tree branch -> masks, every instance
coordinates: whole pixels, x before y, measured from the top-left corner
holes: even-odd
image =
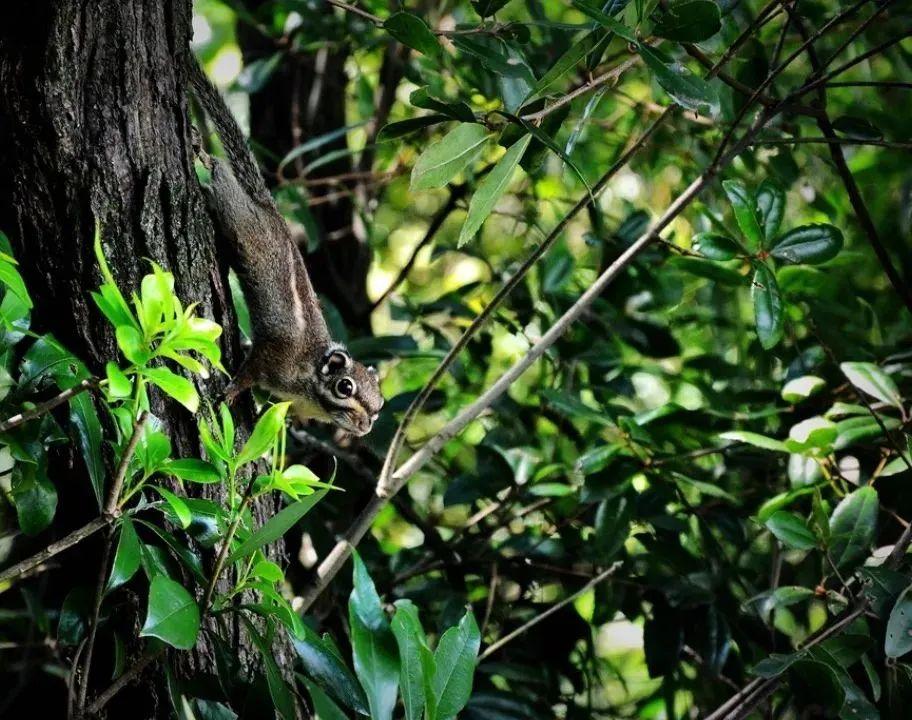
[[[608,568],[593,578],[577,591],[555,604],[526,623],[488,646],[477,658],[476,664],[480,664],[485,659],[519,636],[523,634],[569,604],[612,575],[622,566],[622,562],[615,562]]]
[[[72,532],[64,538],[49,545],[45,549],[7,569],[0,573],[0,585],[19,578],[63,551],[84,540],[99,530],[110,524],[114,518],[105,516],[99,516],[85,525]]]
[[[33,408],[11,417],[5,421],[0,422],[0,433],[5,432],[19,425],[43,415],[85,391],[96,388],[100,381],[96,378],[87,378],[74,386],[61,392],[48,400],[38,404]]]
[[[775,113],[775,108],[763,111],[748,130],[745,137],[707,167],[645,232],[618,257],[530,349],[527,353],[474,402],[464,409],[395,471],[386,482],[382,476],[376,493],[317,569],[317,580],[303,595],[302,609],[307,609],[340,569],[387,501],[447,443],[469,423],[490,407],[527,370],[544,354],[589,307],[611,283],[690,203],[716,176],[719,170],[743,150],[746,144]]]

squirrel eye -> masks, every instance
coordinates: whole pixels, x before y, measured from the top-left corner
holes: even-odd
[[[338,396],[344,398],[351,397],[355,391],[355,383],[348,377],[338,380],[335,386],[335,391]]]

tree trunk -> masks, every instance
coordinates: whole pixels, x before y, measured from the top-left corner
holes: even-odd
[[[226,368],[235,368],[241,355],[225,270],[217,256],[215,236],[193,168],[185,63],[190,60],[191,0],[39,0],[18,18],[10,8],[0,9],[0,228],[9,235],[35,303],[32,325],[37,332],[50,332],[97,373],[118,354],[112,331],[88,295],[101,281],[91,246],[96,222],[101,224],[104,249],[120,287],[131,292],[149,269],[147,257],[174,273],[177,296],[186,304],[199,303],[199,312],[223,325],[223,358]],[[73,476],[81,467],[78,461],[67,469],[65,459],[50,470],[62,500],[54,526],[56,533],[86,521],[92,511],[88,480]],[[171,437],[175,456],[200,456],[195,418],[177,404],[156,399],[152,407]],[[50,580],[51,586],[96,576],[101,538],[72,548],[64,558],[62,579]],[[112,718],[127,706],[133,718],[137,707],[149,708],[149,716],[169,714],[160,675],[133,690],[128,706],[118,699],[109,705]],[[214,657],[203,633],[195,653],[179,655],[179,667],[214,673]],[[199,391],[214,402],[227,380],[215,374]],[[58,679],[47,699],[63,718],[66,693]],[[242,661],[250,655],[245,636],[234,633],[235,650]],[[93,673],[92,692],[100,690],[111,680],[109,674]],[[35,539],[36,549],[52,541],[47,531]],[[98,658],[111,651],[99,635]],[[218,486],[203,486],[213,498],[222,491]],[[251,418],[247,412],[239,429],[245,433]],[[258,509],[261,518],[274,512],[273,506]],[[11,716],[25,716],[26,708],[14,708]]]

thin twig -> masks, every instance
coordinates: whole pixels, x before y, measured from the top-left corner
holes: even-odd
[[[617,81],[624,72],[640,61],[640,55],[635,55],[614,68],[574,89],[540,111],[523,115],[521,119],[534,123],[538,122],[559,108],[594,89],[610,82]]]
[[[116,515],[121,494],[129,466],[129,464],[133,457],[142,434],[148,415],[145,411],[140,411],[133,425],[132,433],[121,457],[107,500],[104,510],[106,515]]]
[[[100,381],[96,378],[87,378],[74,386],[61,392],[52,398],[36,405],[35,407],[13,416],[0,423],[0,433],[5,432],[15,427],[45,414],[83,392],[97,387]]]
[[[813,144],[824,144],[842,146],[869,146],[903,150],[912,150],[912,142],[855,138],[825,137],[811,137],[768,139],[756,140],[749,144],[753,146],[767,146]]]
[[[154,650],[147,650],[133,666],[118,678],[91,703],[86,710],[85,715],[90,716],[96,715],[105,705],[125,687],[136,678],[165,652],[167,645]]]
[[[448,199],[434,215],[431,219],[425,234],[413,250],[408,260],[403,266],[395,279],[388,287],[372,304],[371,310],[375,309],[385,301],[406,279],[414,266],[419,252],[432,241],[449,216],[456,208],[459,202],[465,194],[465,185],[460,185],[451,189]]]
[[[99,516],[71,533],[60,540],[53,543],[34,555],[1,572],[0,573],[0,585],[19,578],[63,551],[84,540],[99,530],[110,524],[114,518],[105,516]]]
[[[578,590],[511,632],[490,645],[478,656],[476,663],[478,664],[516,638],[529,630],[566,606],[612,575],[622,566],[622,562],[616,562],[592,579]]]
[[[95,641],[104,594],[109,562],[114,538],[113,528],[109,528],[105,541],[96,586],[93,612],[88,631],[82,675],[78,693],[77,712],[80,716],[85,708]],[[130,462],[134,455],[145,426],[148,415],[143,409],[134,422],[131,435],[125,447],[112,483],[104,510],[105,517],[115,519],[119,513],[118,504]]]

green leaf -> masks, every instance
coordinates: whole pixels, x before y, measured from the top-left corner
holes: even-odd
[[[688,43],[695,43],[706,40],[716,34],[721,28],[721,21],[719,8],[713,0],[678,0],[669,5],[659,16],[655,23],[654,32],[657,36],[670,40]]]
[[[406,720],[421,720],[425,706],[424,690],[425,686],[424,669],[421,659],[422,646],[426,646],[425,635],[419,619],[417,607],[410,600],[401,600],[396,603],[397,609],[390,626],[398,644],[400,662],[400,683],[406,716]]]
[[[441,52],[441,47],[436,37],[422,19],[410,13],[400,11],[395,13],[384,21],[383,26],[396,40],[428,56],[439,56]]]
[[[782,398],[787,402],[794,404],[801,402],[816,394],[826,386],[826,382],[822,378],[811,375],[806,375],[789,380],[783,387],[781,391]]]
[[[315,683],[307,679],[302,677],[302,680],[310,696],[317,720],[348,720],[347,716],[338,706],[327,693],[326,693]]]
[[[66,596],[61,606],[57,629],[57,640],[59,644],[66,646],[77,646],[85,635],[92,606],[93,594],[87,586],[80,585],[73,588]]]
[[[740,255],[745,255],[748,253],[733,239],[720,234],[708,232],[704,232],[694,236],[693,241],[694,250],[702,255],[707,259],[723,261],[732,259]]]
[[[25,284],[20,274],[13,263],[5,259],[0,259],[0,280],[8,289],[11,294],[17,298],[26,309],[31,309],[33,305]]]
[[[597,510],[594,523],[595,535],[592,547],[599,563],[607,564],[614,559],[618,552],[623,548],[629,534],[633,511],[630,503],[626,497],[622,495],[617,497],[607,499],[601,502]]]
[[[737,180],[726,180],[721,184],[732,206],[737,223],[748,242],[749,248],[756,249],[762,247],[763,237],[757,210],[757,203],[743,183]]]
[[[156,574],[153,579],[150,586],[146,618],[139,635],[156,637],[177,649],[190,649],[195,645],[200,627],[200,610],[194,598],[178,583],[163,574]]]
[[[901,593],[891,611],[887,625],[884,650],[887,657],[896,659],[912,651],[912,598],[910,594],[912,586],[909,586]]]
[[[152,485],[151,487],[165,500],[173,515],[178,521],[182,529],[187,529],[192,521],[192,514],[184,499],[179,497],[169,490],[160,486]]]
[[[863,392],[883,402],[900,409],[902,408],[902,398],[896,385],[887,373],[873,363],[859,362],[845,362],[840,364],[840,368],[849,381],[857,388]]]
[[[442,718],[455,718],[467,703],[471,693],[476,659],[480,645],[480,633],[472,613],[468,611],[457,626],[447,630],[441,638],[434,654],[436,670],[433,680],[433,686],[437,699],[437,717]]]
[[[141,550],[138,536],[130,518],[125,515],[120,522],[120,534],[113,564],[105,589],[106,593],[128,582],[139,569],[141,562]]]
[[[280,432],[284,432],[286,415],[291,402],[281,402],[270,407],[258,420],[253,431],[236,458],[239,466],[256,460],[272,448]]]
[[[759,223],[763,231],[765,241],[761,246],[766,247],[772,242],[779,230],[784,215],[786,199],[784,190],[773,181],[765,178],[757,189],[756,201]]]
[[[283,720],[297,720],[296,704],[292,693],[283,679],[282,674],[275,660],[271,646],[257,631],[255,627],[246,617],[242,617],[248,633],[260,653],[264,663],[268,689],[275,708]]]
[[[124,356],[132,363],[139,366],[145,365],[150,359],[151,355],[140,331],[135,327],[131,325],[118,325],[115,331],[116,339],[119,347]]]
[[[163,472],[187,481],[203,484],[218,483],[221,479],[221,475],[215,466],[205,461],[195,458],[184,458],[169,461],[162,468]]]
[[[76,437],[76,442],[85,461],[89,476],[99,509],[103,506],[105,483],[105,469],[102,453],[103,434],[101,424],[92,397],[87,391],[70,399],[68,403],[70,411],[69,419]]]
[[[256,550],[279,539],[325,496],[327,490],[323,489],[285,508],[271,518],[259,528],[229,556],[228,561],[232,563],[241,558],[246,557]]]
[[[322,639],[307,625],[302,625],[299,634],[289,633],[289,637],[307,675],[335,699],[361,715],[369,714],[367,700],[361,687],[355,677],[328,643]]]
[[[789,549],[802,550],[808,550],[817,546],[817,541],[814,534],[803,520],[795,514],[784,511],[777,511],[764,524],[781,543]]]
[[[838,436],[838,428],[836,424],[821,416],[814,416],[798,423],[790,429],[789,438],[786,445],[790,452],[800,452],[811,449],[820,448],[827,450],[831,449]]]
[[[433,97],[427,87],[421,87],[411,93],[409,100],[414,107],[430,110],[444,115],[453,119],[471,123],[477,121],[473,112],[469,106],[464,102],[449,102]]]
[[[399,676],[399,662],[397,645],[384,613],[372,579],[359,555],[354,552],[354,585],[349,602],[349,616],[352,639],[354,667],[368,700],[372,720],[390,720],[396,702]]]
[[[273,583],[282,582],[284,579],[284,574],[281,568],[274,562],[267,560],[261,560],[255,564],[251,571],[251,575]]]
[[[470,202],[466,219],[459,236],[458,245],[462,246],[474,237],[506,189],[520,160],[532,139],[532,135],[526,135],[511,146],[491,171],[480,183]]]
[[[638,50],[645,63],[653,72],[657,82],[671,97],[675,102],[685,108],[702,114],[713,115],[719,111],[719,97],[714,87],[706,81],[690,72],[682,65],[669,62],[653,48],[641,43],[637,43]]]
[[[602,10],[604,6],[604,2],[592,2],[592,0],[573,0],[573,5],[581,11],[604,27],[610,30],[629,43],[638,43],[636,35],[633,30],[622,23],[618,21]]]
[[[768,350],[774,347],[780,341],[783,334],[784,320],[784,310],[777,282],[774,274],[764,263],[757,263],[753,277],[751,291],[757,335],[763,348]]]
[[[779,452],[788,452],[787,448],[783,442],[760,434],[746,431],[729,431],[718,435],[722,439],[746,443],[764,449]]]
[[[129,379],[113,361],[106,364],[106,374],[108,381],[108,390],[111,396],[115,398],[120,398],[129,397],[132,393],[133,388],[132,383]]]
[[[202,561],[198,555],[181,542],[171,533],[150,522],[139,520],[140,523],[153,532],[164,541],[174,555],[193,576],[199,587],[205,587],[207,580],[203,571]],[[193,498],[187,502],[194,503]],[[195,520],[197,515],[193,515]]]
[[[475,123],[461,123],[439,140],[429,145],[419,157],[412,171],[410,186],[411,191],[418,191],[444,186],[477,158],[488,138],[485,126]]]
[[[792,229],[775,240],[771,246],[770,255],[777,259],[790,263],[819,264],[835,258],[843,246],[843,236],[840,230],[833,225],[825,224],[811,224]]]
[[[786,655],[774,653],[751,668],[750,672],[755,675],[767,679],[775,678],[780,675],[795,663],[805,657],[806,653],[802,652],[798,652]]]
[[[57,491],[46,475],[46,463],[43,457],[39,463],[16,463],[13,470],[12,483],[12,495],[16,510],[20,529],[27,535],[36,535],[48,527],[53,520],[57,505]]]
[[[190,381],[166,368],[142,368],[141,373],[164,392],[180,403],[192,413],[197,412],[199,405],[199,397],[195,387]]]
[[[879,502],[877,492],[869,485],[855,491],[841,500],[835,509],[830,519],[829,555],[836,568],[841,571],[851,569],[866,557],[869,549],[876,535]]]
[[[387,124],[379,131],[376,141],[381,142],[400,138],[418,130],[450,120],[450,116],[442,114],[430,114]]]

